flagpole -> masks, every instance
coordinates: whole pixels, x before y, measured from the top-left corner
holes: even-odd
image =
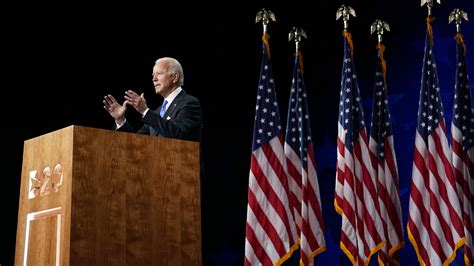
[[[432,15],[432,9],[434,5],[434,1],[436,0],[421,0],[421,6],[425,5],[426,3],[427,9],[427,28],[429,36],[431,40],[431,42],[433,41],[433,37],[432,33],[431,22],[433,22],[434,18]],[[437,0],[435,1],[439,4],[441,4],[441,0]]]
[[[349,31],[349,22],[348,24],[351,14],[353,17],[357,17],[356,16],[355,10],[351,7],[343,4],[340,8],[337,9],[336,14],[336,21],[342,18],[344,27],[343,30],[343,36],[347,37],[347,39],[351,52],[351,57],[353,53],[353,45],[351,35]]]
[[[372,23],[370,30],[372,34],[376,33],[377,35],[377,39],[378,43],[377,45],[377,49],[379,49],[381,62],[382,66],[383,75],[385,83],[386,83],[386,62],[383,56],[384,51],[385,47],[382,43],[383,35],[385,30],[389,32],[390,31],[390,27],[388,23],[382,20],[378,19]],[[385,89],[386,91],[386,86]]]
[[[300,69],[303,74],[303,65],[302,54],[300,51],[300,44],[302,40],[302,37],[307,38],[306,32],[301,28],[293,27],[289,34],[288,39],[288,40],[290,43],[293,39],[295,42],[295,57],[299,58]]]
[[[262,39],[266,49],[266,54],[269,59],[270,57],[269,37],[270,38],[269,34],[267,34],[268,25],[270,21],[276,22],[276,18],[273,12],[264,8],[261,9],[263,10],[258,11],[256,16],[255,23],[257,23],[261,21],[263,26],[263,30]]]

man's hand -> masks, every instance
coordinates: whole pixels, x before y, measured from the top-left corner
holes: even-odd
[[[143,93],[140,95],[131,90],[127,90],[125,93],[125,98],[126,100],[123,105],[128,104],[134,107],[139,113],[143,115],[144,112],[148,109],[146,101],[144,97],[144,93]]]
[[[127,105],[127,101],[125,101],[123,105],[119,104],[113,96],[109,94],[109,95],[105,96],[103,101],[104,105],[104,109],[115,119],[116,123],[121,124],[124,120],[125,122],[125,112],[127,108],[126,105]]]

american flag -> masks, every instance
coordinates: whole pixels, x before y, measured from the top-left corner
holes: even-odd
[[[313,265],[314,257],[325,250],[324,227],[321,206],[318,179],[316,171],[316,164],[311,137],[310,121],[307,103],[307,96],[300,63],[301,58],[300,53],[295,58],[295,62],[290,97],[288,112],[286,133],[284,150],[287,160],[288,173],[290,190],[290,200],[298,231],[300,238],[300,265]]]
[[[248,203],[245,250],[245,265],[279,265],[291,256],[291,254],[297,247],[296,227],[290,210],[288,184],[286,172],[286,163],[283,145],[283,136],[272,71],[269,58],[268,41],[268,35],[264,35],[262,62],[257,95],[256,111],[251,159],[251,167],[249,177]]]
[[[375,77],[374,100],[369,144],[369,148],[371,152],[375,175],[377,180],[377,189],[380,208],[380,214],[382,219],[384,232],[384,240],[386,244],[379,253],[379,261],[384,265],[399,265],[399,260],[395,252],[404,246],[403,235],[401,209],[399,190],[397,163],[395,152],[391,121],[388,106],[386,78],[386,64],[383,55],[385,47],[383,44],[378,44],[378,59]]]
[[[383,233],[383,228],[379,213],[379,209],[374,175],[370,157],[360,94],[350,47],[351,37],[349,32],[344,32],[344,55],[341,85],[338,126],[337,173],[335,195],[335,206],[342,219],[341,240],[340,245],[342,250],[354,265],[368,265],[371,255],[378,251],[383,245],[381,237]]]
[[[433,48],[433,40],[430,21],[428,19],[428,28],[426,36],[421,85],[419,106],[413,163],[408,222],[407,226],[409,238],[416,251],[420,265],[447,265],[455,258],[457,248],[462,245],[464,232],[462,222],[462,216],[450,157],[451,153],[447,140],[443,109]]]
[[[466,241],[463,249],[465,254],[464,258],[467,265],[473,265],[474,245],[473,241],[474,229],[474,156],[474,128],[471,121],[471,94],[466,62],[465,51],[462,35],[459,32],[456,37],[457,41],[456,80],[454,99],[453,117],[451,128],[452,160],[454,168],[454,174],[457,184],[457,190],[461,201],[462,217],[464,224],[465,239]]]

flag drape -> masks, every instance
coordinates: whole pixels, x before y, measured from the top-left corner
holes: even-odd
[[[298,53],[295,59],[288,111],[286,134],[284,148],[287,162],[290,193],[290,201],[297,227],[300,244],[300,265],[313,265],[313,258],[318,254],[325,250],[324,226],[322,213],[318,180],[316,169],[316,163],[311,136],[310,120],[307,102],[307,96],[300,62],[302,53]]]
[[[337,172],[335,194],[335,204],[336,210],[342,217],[341,239],[340,244],[342,250],[354,265],[368,265],[371,256],[385,244],[382,240],[383,228],[380,217],[378,199],[374,174],[370,156],[361,99],[352,55],[352,51],[350,47],[352,42],[350,32],[344,31],[344,55],[342,71],[339,110],[337,149]]]
[[[394,143],[391,120],[388,105],[386,77],[386,64],[383,55],[385,47],[382,43],[378,45],[378,59],[376,68],[373,105],[369,146],[372,157],[372,161],[377,182],[377,191],[380,208],[380,213],[383,225],[383,238],[386,244],[378,254],[378,260],[380,265],[399,265],[399,259],[395,252],[404,246],[403,235],[401,209],[399,189],[397,161],[394,148]]]
[[[464,237],[461,211],[451,161],[451,153],[447,140],[444,116],[433,47],[433,38],[430,24],[432,19],[428,18],[428,25],[425,43],[417,126],[416,133],[409,207],[409,214],[407,227],[409,238],[416,251],[420,265],[448,265],[455,257],[457,248],[463,245]]]
[[[461,33],[458,33],[456,37],[457,44],[456,67],[456,79],[454,96],[453,117],[451,125],[451,135],[452,157],[453,169],[457,187],[458,194],[461,201],[462,218],[464,226],[465,240],[465,244],[463,248],[465,265],[473,265],[474,245],[473,241],[474,229],[474,138],[474,129],[472,121],[471,91],[470,86],[466,62],[466,52]]]
[[[262,62],[257,93],[256,111],[251,158],[250,163],[246,232],[245,249],[245,260],[244,265],[279,265],[291,256],[291,254],[297,247],[296,227],[290,210],[288,184],[286,169],[286,161],[284,153],[282,128],[280,122],[280,117],[272,72],[268,39],[269,35],[263,35]]]

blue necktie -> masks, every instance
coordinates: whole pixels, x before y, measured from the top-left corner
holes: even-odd
[[[162,107],[160,111],[160,116],[163,117],[166,111],[166,107],[168,102],[166,101],[168,100],[164,100],[163,105],[162,103]]]

